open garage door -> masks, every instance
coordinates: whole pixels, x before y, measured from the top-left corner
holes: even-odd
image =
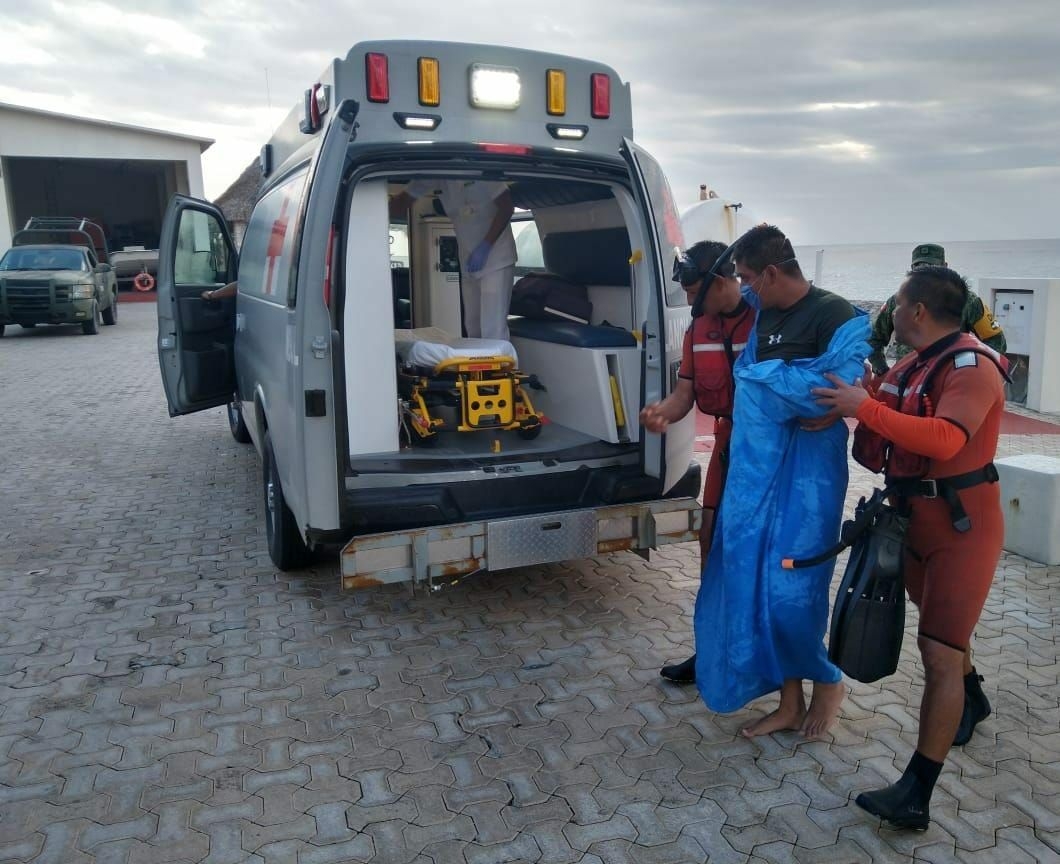
[[[75,216],[86,217],[103,226],[112,253],[131,245],[157,251],[164,209],[172,195],[187,188],[186,166],[180,162],[140,160],[6,157],[3,165],[9,193],[13,228],[19,228],[32,216]],[[118,272],[120,288],[129,288],[132,279],[140,270],[139,265],[131,273]]]

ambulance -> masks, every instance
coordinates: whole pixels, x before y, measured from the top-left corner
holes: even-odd
[[[260,452],[269,554],[282,570],[301,567],[315,550],[339,549],[344,588],[406,582],[433,587],[466,574],[582,558],[623,550],[637,552],[696,539],[700,518],[692,415],[656,436],[638,426],[638,411],[674,388],[689,311],[680,285],[670,280],[675,251],[684,245],[672,194],[657,161],[632,141],[630,86],[602,63],[508,47],[437,42],[377,41],[358,44],[315,79],[260,153],[262,185],[238,253],[217,206],[177,195],[166,212],[159,251],[158,354],[171,417],[226,405],[232,434]],[[541,252],[531,277],[553,291],[542,304],[509,317],[510,340],[477,352],[477,341],[462,338],[460,258],[452,221],[432,195],[418,198],[406,218],[391,219],[389,202],[415,180],[505,183],[514,204],[515,233],[534,232]],[[203,295],[238,277],[238,294],[216,300]],[[565,311],[565,294],[578,300],[576,315]],[[423,347],[449,354],[413,357]]]

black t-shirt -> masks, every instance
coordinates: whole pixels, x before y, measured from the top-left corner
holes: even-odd
[[[780,359],[788,362],[792,360],[817,357],[825,352],[835,331],[856,314],[851,304],[842,297],[812,285],[809,292],[794,305],[786,309],[763,309],[760,314],[757,327],[757,361]]]

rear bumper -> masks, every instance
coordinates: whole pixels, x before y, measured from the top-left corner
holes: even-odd
[[[694,541],[698,536],[702,513],[695,498],[674,498],[534,515],[526,517],[469,522],[365,535],[351,540],[341,552],[342,588],[351,589],[406,582],[431,586],[471,573],[579,559],[624,550],[643,552],[663,545]]]

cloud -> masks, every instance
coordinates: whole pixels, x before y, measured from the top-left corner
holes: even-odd
[[[681,206],[694,202],[701,182],[748,204],[757,213],[798,227],[803,242],[904,240],[921,235],[961,238],[1056,235],[1060,221],[1060,191],[1055,142],[1060,140],[1060,4],[1015,0],[999,5],[981,0],[891,0],[887,4],[810,0],[795,5],[777,0],[738,5],[712,0],[660,0],[651,4],[614,0],[544,0],[518,5],[486,0],[396,0],[392,3],[229,0],[223,4],[173,0],[25,0],[6,11],[0,38],[0,100],[200,135],[218,141],[203,157],[208,194],[217,196],[252,159],[273,128],[325,66],[359,39],[417,38],[505,44],[596,59],[611,64],[632,89],[636,138],[661,161]]]

